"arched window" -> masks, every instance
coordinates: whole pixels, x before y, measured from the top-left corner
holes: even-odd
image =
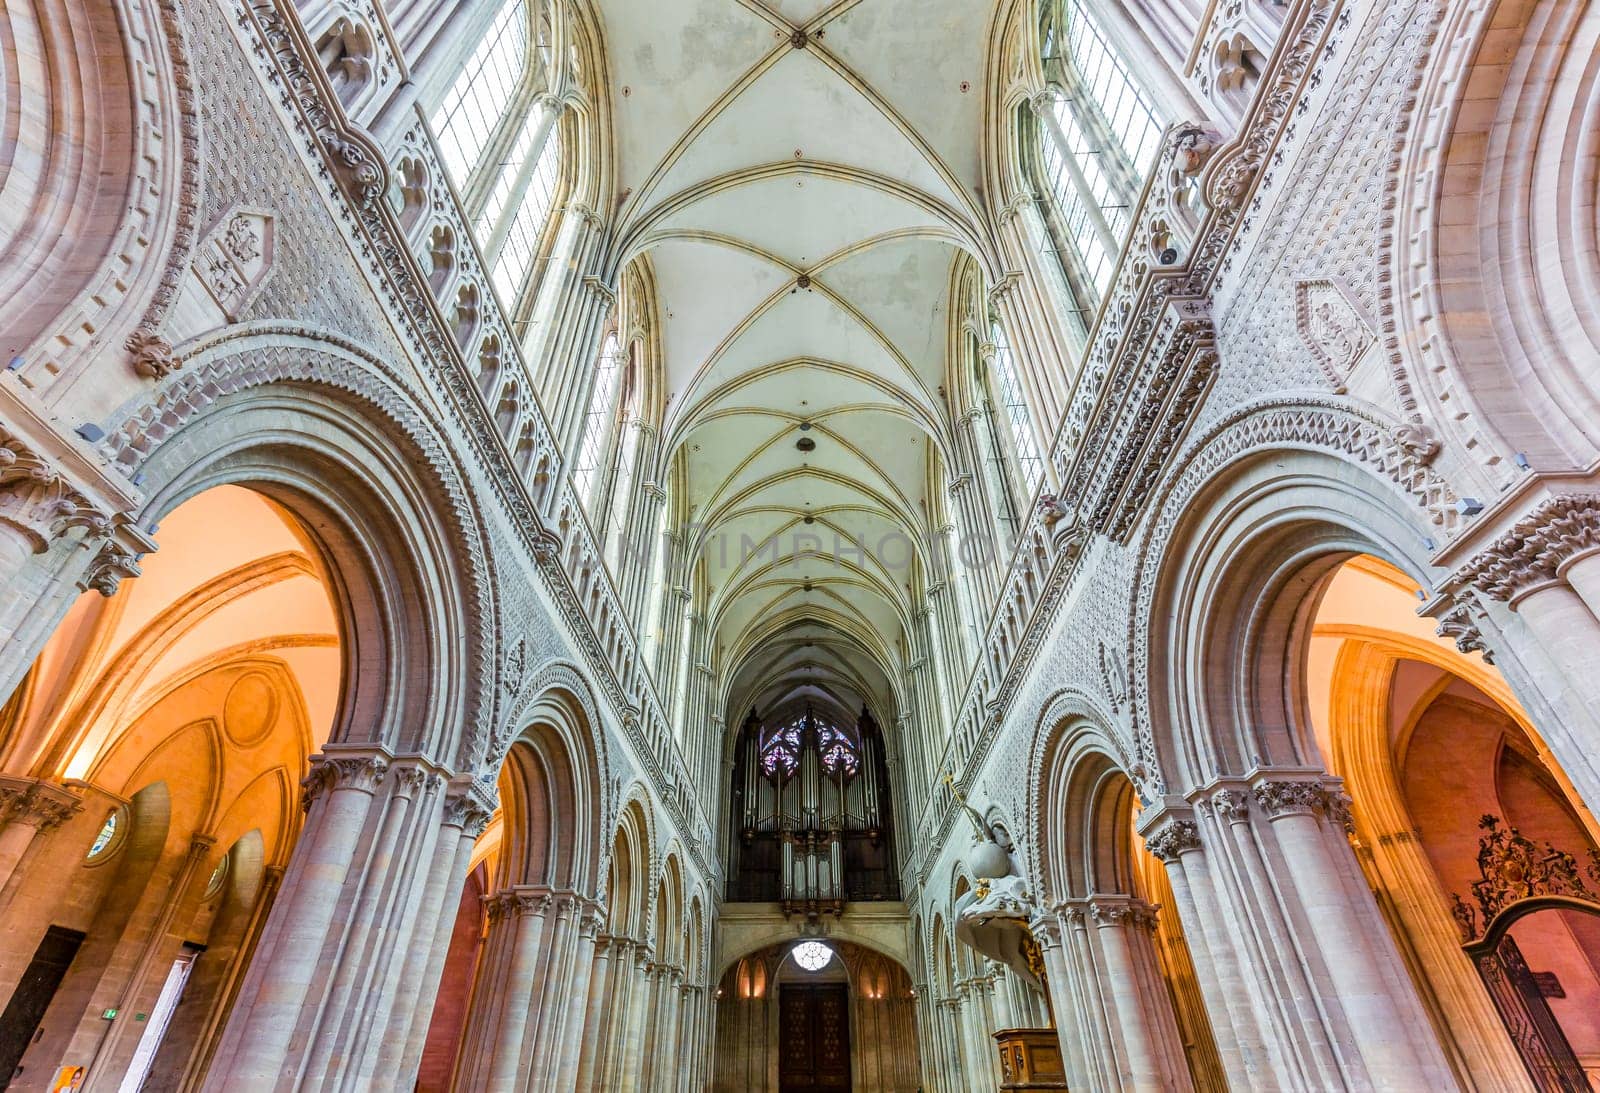
[[[528,13],[525,0],[512,0],[504,5],[430,120],[444,165],[459,189],[464,189],[502,118],[514,105],[515,95],[523,79],[528,57]]]
[[[616,406],[622,356],[617,336],[613,330],[604,340],[596,370],[594,385],[581,437],[578,454],[572,470],[572,481],[585,508],[592,516],[596,515],[596,496],[603,478],[604,463]]]
[[[494,260],[493,279],[502,299],[509,302],[517,299],[540,247],[540,242],[554,205],[561,164],[561,143],[559,129],[552,126],[526,184],[522,197],[506,229],[503,242]],[[501,179],[508,197],[514,185],[514,178],[521,170],[520,166],[514,171],[508,166]],[[500,207],[494,214],[497,219],[506,199],[502,198]],[[491,202],[501,187],[497,182],[496,191],[491,191]],[[531,116],[528,128],[534,128]]]
[[[1082,0],[1048,0],[1042,47],[1044,64],[1054,95],[1047,108],[1036,109],[1038,168],[1052,204],[1051,226],[1062,262],[1074,287],[1097,300],[1106,292],[1118,255],[1131,226],[1131,210],[1160,145],[1162,129],[1151,100],[1088,13]]]
[[[996,414],[1005,420],[1012,444],[1016,465],[1026,497],[1030,497],[1037,488],[1043,473],[1043,463],[1034,433],[1031,417],[1017,373],[1014,354],[999,323],[991,322],[990,333],[993,350],[989,365],[989,377]]]
[[[625,367],[617,424],[620,435],[615,444],[617,452],[616,470],[610,490],[610,502],[604,530],[606,560],[620,580],[619,564],[623,558],[628,517],[633,493],[639,429],[636,424],[638,396],[637,370],[631,360]]]

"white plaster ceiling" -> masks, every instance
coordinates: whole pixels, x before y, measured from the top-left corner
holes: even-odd
[[[982,235],[979,194],[983,77],[992,4],[984,0],[596,0],[603,20],[615,121],[621,257],[647,256],[655,275],[669,401],[662,436],[668,450],[687,449],[691,519],[701,526],[715,640],[729,669],[730,728],[755,704],[767,717],[808,702],[852,719],[864,703],[889,717],[912,610],[905,556],[929,535],[925,493],[927,451],[950,435],[940,387],[945,366],[949,282],[958,250]],[[864,538],[870,548],[865,559],[834,548]],[[740,546],[774,537],[778,548],[752,555]],[[802,435],[817,442],[809,455],[795,448]]]

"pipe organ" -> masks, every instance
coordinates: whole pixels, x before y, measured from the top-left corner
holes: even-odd
[[[803,913],[810,917],[841,912],[847,900],[896,898],[898,893],[889,838],[886,764],[881,736],[869,712],[864,708],[852,732],[809,708],[768,728],[753,710],[743,725],[735,766],[734,815],[737,860],[730,874],[730,898],[738,900],[777,900],[787,913]]]

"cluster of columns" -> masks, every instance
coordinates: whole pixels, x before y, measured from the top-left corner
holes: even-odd
[[[1235,1087],[1310,1091],[1331,1088],[1446,1088],[1455,1084],[1425,1012],[1367,887],[1347,836],[1348,804],[1338,779],[1302,770],[1262,770],[1242,778],[1221,778],[1184,798],[1169,798],[1147,809],[1140,825],[1147,846],[1165,867],[1227,1079]],[[1069,1066],[1084,1066],[1095,1087],[1184,1087],[1189,1080],[1170,1044],[1175,1030],[1160,982],[1149,981],[1152,951],[1145,928],[1110,938],[1090,905],[1100,934],[1095,955],[1109,958],[1102,977],[1066,930],[1038,929]],[[1104,1043],[1121,1044],[1117,1074],[1107,1074],[1096,1053]],[[1107,992],[1110,1006],[1088,1006],[1080,985]],[[1085,984],[1085,968],[1095,969],[1097,982]]]
[[[414,1082],[451,932],[453,907],[465,878],[473,846],[494,808],[470,779],[455,779],[420,757],[394,757],[378,746],[327,746],[305,781],[306,825],[233,1007],[233,1014],[208,1074],[208,1088],[401,1087]]]
[[[1059,902],[1031,924],[1031,931],[1040,945],[1070,1087],[1112,1090],[1192,1088],[1181,1038],[1167,994],[1154,943],[1157,908],[1128,895],[1098,895]]]
[[[586,1009],[603,911],[596,902],[577,893],[533,885],[516,885],[484,898],[489,923],[454,1082],[458,1088],[493,1091],[529,1088],[574,1088],[583,1054]]]
[[[997,1088],[1002,1079],[995,1033],[1003,1029],[1044,1027],[1048,1022],[1040,994],[1008,969],[985,960],[985,969],[953,982],[948,993],[941,996],[924,984],[916,984],[916,1022],[925,1083],[937,1093],[964,1093],[970,1089]]]
[[[550,1087],[635,1093],[642,1090],[660,1091],[697,1090],[706,1083],[705,1060],[709,1054],[712,1016],[706,991],[683,968],[657,960],[649,943],[620,935],[601,935],[597,942],[587,998],[589,1019],[581,1062],[572,1085]]]

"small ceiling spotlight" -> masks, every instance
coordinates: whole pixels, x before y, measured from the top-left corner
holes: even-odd
[[[796,446],[801,452],[808,453],[816,449],[816,441],[809,437],[802,437],[797,441]]]

